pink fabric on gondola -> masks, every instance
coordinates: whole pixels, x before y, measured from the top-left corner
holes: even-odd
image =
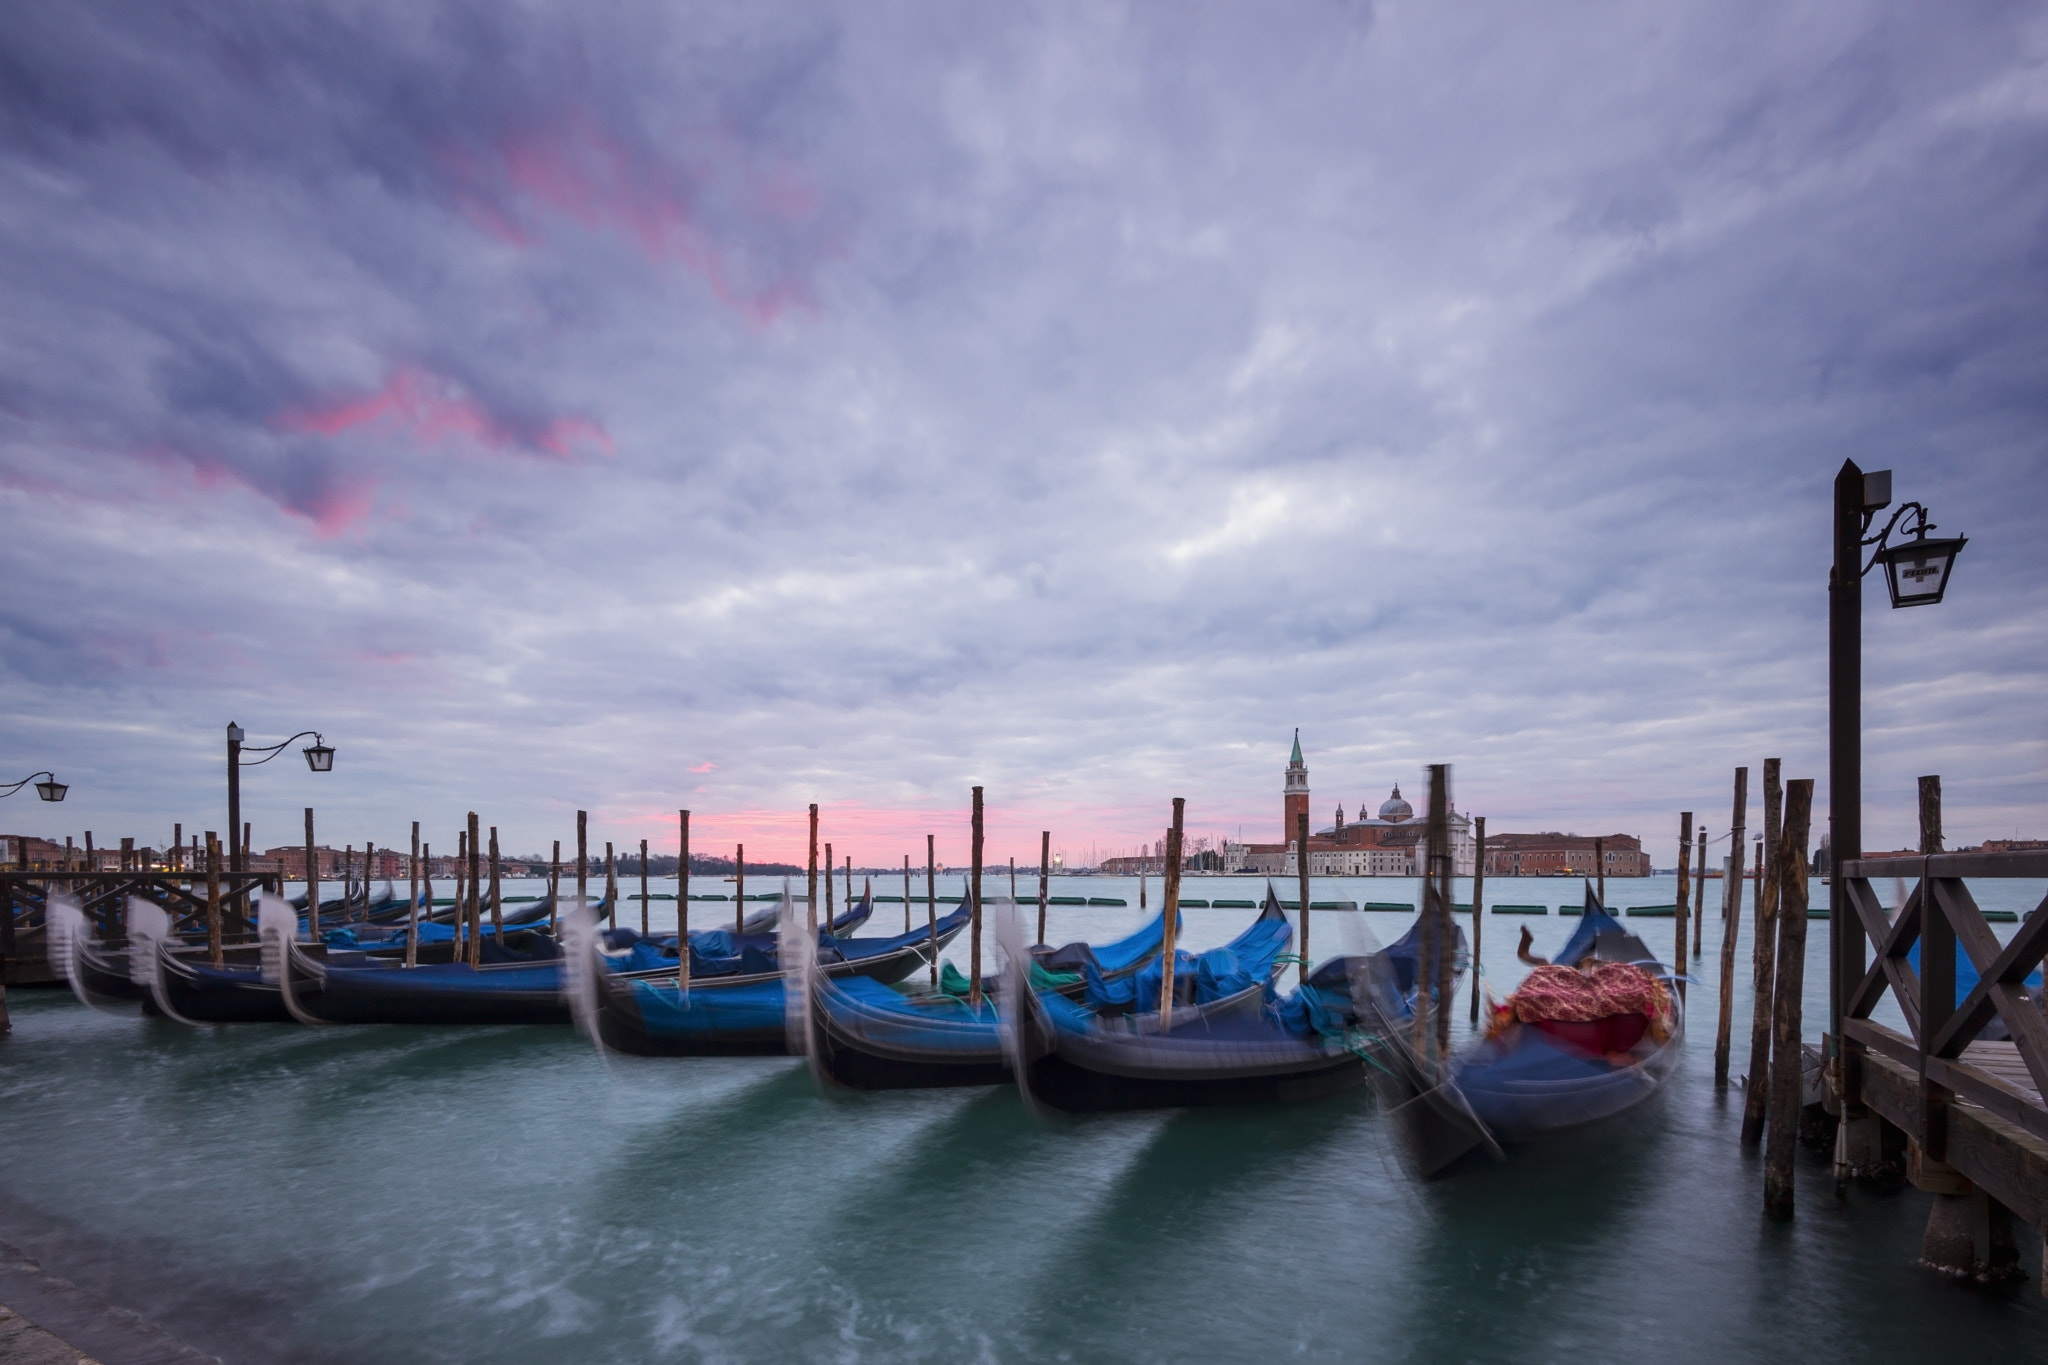
[[[1517,1019],[1523,1022],[1550,1020],[1565,1022],[1590,1022],[1609,1012],[1603,1005],[1591,979],[1571,968],[1555,965],[1543,965],[1533,969],[1509,999],[1508,1004]]]

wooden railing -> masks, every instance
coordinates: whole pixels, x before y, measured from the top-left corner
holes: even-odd
[[[45,927],[49,897],[68,894],[78,901],[97,937],[114,938],[124,934],[128,899],[143,898],[162,906],[170,915],[173,934],[198,933],[206,929],[208,886],[205,877],[183,872],[122,872],[0,871],[0,956],[14,957],[27,939],[39,940]],[[220,896],[223,931],[230,936],[255,932],[249,896],[271,880],[270,873],[220,873]]]
[[[1850,920],[1861,927],[1876,955],[1862,979],[1843,994],[1841,1097],[1850,1108],[1866,1104],[1917,1144],[1916,1158],[1948,1163],[2037,1226],[2048,1220],[2048,1188],[2039,1184],[2048,1162],[2048,1019],[2041,996],[2023,983],[2048,955],[2048,899],[2025,917],[2009,942],[2001,944],[1963,879],[2048,879],[2048,852],[1960,853],[1845,861],[1835,882],[1835,933],[1851,933]],[[1895,916],[1888,915],[1870,882],[1918,878]],[[1903,1034],[1868,1017],[1888,994],[1896,1003],[1908,1029]],[[1958,947],[1977,971],[1978,982],[1960,1002],[1955,995]],[[1907,957],[1919,945],[1918,971]],[[1987,1029],[2006,1037],[1984,1040]]]

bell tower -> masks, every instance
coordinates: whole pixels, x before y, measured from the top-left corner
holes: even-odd
[[[1296,839],[1300,816],[1308,814],[1310,795],[1308,777],[1299,742],[1298,728],[1295,733],[1292,754],[1285,773],[1283,812],[1283,829],[1280,842],[1285,844]]]

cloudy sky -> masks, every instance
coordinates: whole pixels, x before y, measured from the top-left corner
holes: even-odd
[[[1725,830],[1735,764],[1823,778],[1828,486],[1845,457],[1881,469],[1971,544],[1939,609],[1892,613],[1866,583],[1869,844],[1910,840],[1914,775],[1944,774],[1952,841],[2048,830],[2048,9],[1995,3],[849,5],[147,4],[9,5],[0,33],[0,753],[74,784],[62,808],[11,797],[5,828],[143,839],[223,825],[222,727],[237,719],[257,741],[317,727],[340,754],[322,778],[291,753],[244,780],[258,847],[292,840],[310,802],[327,840],[402,843],[413,818],[445,847],[470,808],[520,850],[568,837],[583,806],[598,838],[673,848],[675,808],[692,808],[697,846],[797,858],[806,802],[861,863],[964,855],[968,787],[987,786],[993,857],[1034,858],[1041,827],[1072,860],[1149,839],[1185,795],[1193,834],[1277,837],[1281,766],[1299,725],[1321,821],[1453,762],[1458,803],[1501,829],[1631,830],[1668,864],[1681,808]]]

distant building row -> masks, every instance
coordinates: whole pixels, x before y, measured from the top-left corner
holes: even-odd
[[[1347,820],[1340,804],[1330,826],[1311,831],[1307,843],[1308,871],[1315,876],[1422,876],[1426,853],[1427,821],[1402,797],[1397,783],[1374,817]],[[1650,862],[1636,835],[1616,834],[1596,837],[1557,833],[1519,834],[1494,833],[1487,837],[1486,873],[1490,876],[1593,876],[1604,859],[1606,877],[1650,876]],[[1221,861],[1223,870],[1281,876],[1298,876],[1298,830],[1310,807],[1308,775],[1297,734],[1283,780],[1283,840],[1273,843],[1225,844]],[[1448,838],[1454,876],[1473,876],[1477,848],[1471,818],[1453,808],[1448,817]]]

